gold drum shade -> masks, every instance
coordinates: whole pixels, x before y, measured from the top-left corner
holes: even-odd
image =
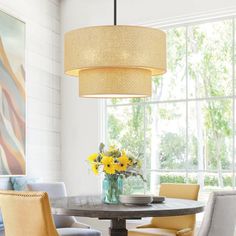
[[[102,69],[89,69],[80,71],[79,84],[79,92],[80,96],[85,97],[95,97],[93,98],[102,97],[106,98],[109,97],[127,97],[127,95],[130,97],[136,97],[138,93],[140,97],[151,96],[151,71],[145,69],[113,68],[104,68],[106,69],[100,68]],[[102,91],[102,94],[98,93],[98,91]]]
[[[152,75],[159,75],[165,73],[166,69],[166,37],[164,32],[157,29],[135,26],[100,26],[83,28],[71,31],[65,34],[64,66],[66,74],[72,76],[79,77],[79,90],[80,96],[87,97],[145,97],[151,95],[151,79]]]

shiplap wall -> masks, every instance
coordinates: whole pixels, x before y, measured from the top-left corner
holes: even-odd
[[[26,23],[26,78],[27,100],[27,175],[40,178],[46,181],[51,181],[60,180],[61,176],[60,141],[61,100],[60,89],[61,72],[60,23],[60,4],[59,0],[0,0],[0,9],[20,19]]]

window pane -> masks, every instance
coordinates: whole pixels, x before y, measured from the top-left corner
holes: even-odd
[[[145,192],[144,193],[145,186],[145,182],[140,179],[142,178],[135,176],[131,176],[127,178],[124,181],[124,194],[144,194]]]
[[[171,172],[169,173],[161,173],[160,176],[160,184],[163,183],[186,183],[186,175],[185,173],[177,172]]]
[[[177,28],[171,29],[167,31],[167,73],[160,77],[153,77],[153,91],[152,100],[163,100],[184,99],[186,96],[186,78],[185,74],[186,68],[186,27]]]
[[[196,183],[200,184],[202,190],[206,191],[207,192],[221,188],[227,188],[231,189],[233,185],[233,176],[232,171],[228,171],[230,172],[223,172],[221,177],[218,173],[207,172],[189,173],[188,174],[188,183],[196,184]],[[221,187],[220,184],[220,183],[222,183]]]
[[[164,173],[164,172],[153,171],[148,173],[148,179],[147,192],[148,192],[152,194],[158,194],[159,192],[159,185],[163,183],[186,183],[186,174],[183,172],[168,172]],[[157,180],[155,181],[157,182],[153,182],[153,179]]]
[[[132,105],[128,106],[109,107],[107,108],[108,124],[108,145],[117,145],[131,152],[135,155],[138,156],[143,163],[143,168],[145,167],[144,154],[144,107],[137,105]],[[144,184],[141,178],[137,177],[136,178],[130,177],[124,182],[126,186],[124,186],[126,194],[135,193],[142,193],[144,190]]]
[[[167,169],[172,170],[181,169],[185,169],[186,143],[186,117],[185,115],[186,107],[185,103],[164,103],[162,104],[156,104],[148,105],[146,109],[147,116],[146,145],[147,168],[152,169]]]
[[[189,79],[188,83],[189,85],[188,94],[190,98],[199,97],[227,96],[232,94],[232,24],[232,19],[223,21],[191,26],[188,31],[188,65]]]
[[[108,145],[117,145],[130,151],[137,155],[140,155],[141,158],[143,158],[144,148],[144,107],[137,105],[132,105],[128,106],[109,107],[107,110],[108,114]]]
[[[201,172],[197,173],[192,172],[188,172],[187,177],[187,182],[191,184],[200,184],[202,188],[203,186],[204,188],[204,173]],[[203,179],[202,184],[200,180],[202,179],[202,181]]]
[[[197,101],[189,102],[189,124],[188,129],[189,127],[189,159],[188,157],[189,163],[188,167],[191,171],[191,169],[204,171],[206,170],[213,171],[218,171],[218,175],[221,176],[222,174],[222,170],[228,170],[232,169],[232,99],[225,99],[223,100],[219,100]]]
[[[233,183],[233,182],[232,172],[224,173],[220,177],[218,173],[213,174],[211,173],[205,173],[204,183],[205,185],[205,189],[209,190],[213,190],[221,188],[227,188],[232,189]]]

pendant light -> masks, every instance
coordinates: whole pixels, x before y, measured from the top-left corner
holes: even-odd
[[[65,34],[64,63],[65,74],[72,76],[77,77],[79,81],[79,94],[81,97],[102,98],[111,98],[146,97],[151,96],[152,90],[152,76],[164,74],[166,70],[166,36],[164,32],[158,29],[136,26],[131,26],[117,25],[117,14],[116,10],[117,6],[116,0],[114,0],[114,25],[108,26],[103,26],[89,27],[73,30]]]

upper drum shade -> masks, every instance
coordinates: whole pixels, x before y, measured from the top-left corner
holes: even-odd
[[[109,70],[113,68],[126,69],[144,69],[150,71],[150,80],[152,75],[159,75],[166,72],[166,36],[164,32],[157,29],[135,26],[100,26],[77,29],[69,32],[65,34],[64,61],[65,74],[72,76],[80,77],[80,72],[84,70],[89,70],[104,69],[109,68]],[[85,75],[91,73],[83,73],[83,80],[87,79]],[[104,93],[101,91],[97,91],[98,95]],[[84,89],[80,88],[80,92]],[[139,94],[142,96],[146,94]],[[151,94],[147,94],[148,97]],[[127,93],[128,98],[129,93]]]

